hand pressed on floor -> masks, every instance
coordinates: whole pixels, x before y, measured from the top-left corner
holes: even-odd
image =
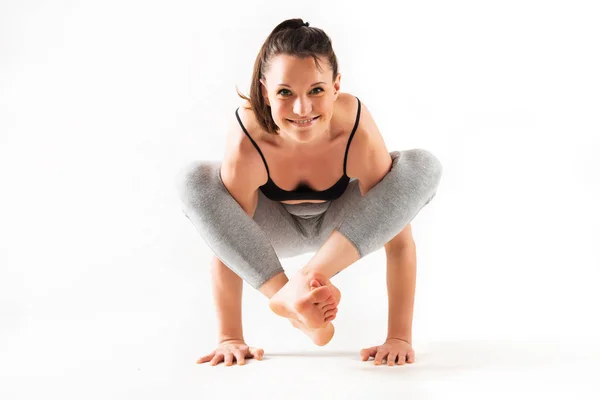
[[[401,339],[390,338],[386,340],[383,345],[375,346],[361,350],[360,354],[362,361],[367,361],[370,357],[374,357],[374,364],[378,365],[382,364],[383,360],[386,359],[389,366],[395,365],[397,360],[397,364],[402,365],[406,363],[414,363],[415,359],[415,353],[411,344]]]
[[[235,340],[228,340],[221,342],[215,350],[209,354],[202,357],[196,361],[197,364],[201,364],[209,361],[213,367],[221,362],[224,362],[226,366],[232,366],[234,359],[236,360],[238,365],[245,365],[245,358],[256,358],[257,360],[261,360],[264,354],[264,350],[260,348],[250,347],[242,340],[233,339]]]

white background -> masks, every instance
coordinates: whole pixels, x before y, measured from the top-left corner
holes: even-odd
[[[259,398],[361,398],[378,394],[402,394],[410,398],[487,397],[539,393],[595,398],[600,389],[592,372],[600,363],[598,303],[600,205],[600,73],[600,15],[592,1],[482,1],[362,2],[339,1],[290,3],[265,1],[203,3],[198,1],[2,1],[0,12],[0,397],[11,400],[43,395],[53,398],[190,398],[255,396]],[[418,363],[410,366],[376,367],[358,360],[359,349],[383,343],[386,333],[385,251],[379,250],[354,264],[333,280],[343,293],[333,341],[319,349],[291,325],[268,310],[266,297],[244,285],[244,329],[248,344],[265,348],[265,360],[238,367],[195,365],[194,361],[215,347],[216,329],[209,274],[210,250],[181,211],[174,178],[184,163],[195,159],[216,160],[223,156],[225,132],[241,102],[234,88],[247,94],[254,60],[263,41],[279,22],[299,16],[330,35],[340,64],[342,91],[357,95],[370,109],[390,151],[424,147],[440,158],[445,170],[436,197],[412,222],[418,253],[418,274],[413,336]],[[291,274],[311,258],[311,254],[281,261]]]

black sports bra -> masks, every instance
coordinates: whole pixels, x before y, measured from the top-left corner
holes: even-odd
[[[275,201],[298,200],[334,200],[340,197],[346,189],[351,179],[346,174],[346,166],[349,146],[358,126],[360,118],[361,104],[359,99],[355,96],[358,102],[358,109],[355,123],[347,144],[345,153],[343,169],[343,175],[334,185],[327,189],[322,191],[318,191],[314,190],[309,186],[304,183],[300,183],[295,190],[289,191],[279,188],[271,179],[268,166],[264,157],[259,147],[249,134],[242,123],[238,113],[239,107],[235,112],[238,121],[244,132],[250,139],[254,146],[258,151],[262,158],[268,174],[268,181],[263,185],[259,187],[262,193],[268,198]]]

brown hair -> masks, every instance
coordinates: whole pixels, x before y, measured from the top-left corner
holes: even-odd
[[[266,73],[269,68],[270,61],[276,56],[282,54],[296,56],[302,58],[313,57],[318,69],[322,71],[317,57],[322,57],[328,61],[332,70],[332,82],[338,74],[338,67],[337,58],[332,47],[332,41],[324,31],[318,28],[311,27],[301,19],[286,19],[275,27],[263,44],[255,61],[251,82],[249,98],[242,94],[236,89],[238,95],[249,102],[259,124],[266,131],[272,134],[278,135],[279,128],[272,119],[270,107],[266,102],[262,94],[260,79],[264,79]]]

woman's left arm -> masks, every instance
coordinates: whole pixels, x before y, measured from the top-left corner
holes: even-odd
[[[393,249],[386,249],[387,259],[387,274],[388,310],[388,325],[387,340],[392,338],[404,340],[409,343],[412,343],[412,328],[416,282],[416,246],[412,243]]]
[[[414,244],[409,244],[399,249],[387,250],[387,279],[388,301],[388,330],[387,337],[384,343],[380,345],[362,349],[360,353],[362,361],[366,361],[373,357],[375,365],[386,364],[390,366],[415,362],[415,354],[412,344],[412,327],[415,287],[416,281],[416,248]]]

